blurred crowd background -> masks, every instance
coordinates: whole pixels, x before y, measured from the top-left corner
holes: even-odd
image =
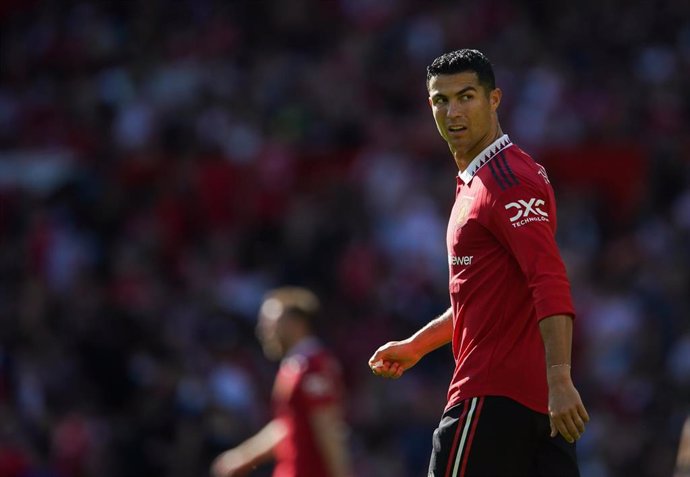
[[[350,440],[358,477],[414,477],[425,475],[432,434],[440,416],[452,367],[450,348],[435,351],[399,381],[377,380],[367,368],[368,357],[384,341],[403,338],[448,307],[445,235],[457,171],[428,109],[424,68],[444,50],[478,47],[492,59],[504,97],[499,113],[504,132],[548,169],[558,198],[560,247],[568,266],[577,313],[573,372],[593,421],[578,446],[583,477],[666,477],[671,474],[682,423],[690,408],[690,2],[683,0],[632,2],[609,0],[553,1],[275,0],[184,0],[110,1],[4,0],[0,5],[0,477],[182,477],[206,475],[213,455],[253,434],[269,417],[269,395],[276,364],[265,361],[253,333],[261,295],[271,287],[288,283],[312,287],[324,301],[319,333],[345,366]],[[253,475],[269,476],[270,465]]]

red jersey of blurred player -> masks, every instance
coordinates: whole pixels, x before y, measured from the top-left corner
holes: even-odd
[[[273,477],[323,477],[332,475],[327,466],[311,421],[312,415],[330,407],[341,408],[341,384],[340,370],[337,363],[315,338],[307,338],[296,345],[282,362],[275,383],[273,394],[274,415],[286,426],[286,437],[275,447],[276,467]]]
[[[312,333],[311,322],[319,312],[319,301],[313,293],[303,288],[284,287],[269,292],[260,310],[257,334],[267,357],[282,360],[275,382],[272,396],[274,419],[255,435],[238,446],[223,453],[212,463],[212,476],[217,477],[229,477],[245,475],[252,469],[273,457],[276,461],[273,477],[351,477],[345,434],[345,426],[342,414],[342,390],[340,369],[336,361]]]

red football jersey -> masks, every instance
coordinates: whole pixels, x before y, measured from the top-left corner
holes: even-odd
[[[276,464],[273,477],[329,477],[329,473],[315,437],[310,420],[311,413],[323,406],[342,405],[342,384],[341,371],[337,362],[315,338],[309,338],[296,345],[282,361],[276,377],[273,392],[273,406],[275,418],[280,419],[288,427],[287,436],[275,449]]]
[[[538,325],[539,320],[557,314],[574,315],[568,278],[555,241],[556,213],[554,194],[544,168],[511,142],[507,135],[503,135],[477,156],[457,178],[456,198],[450,217],[447,234],[450,279],[449,287],[453,318],[452,346],[456,364],[448,395],[447,409],[467,398],[490,395],[497,395],[509,397],[538,412],[547,413],[548,399],[545,365],[544,347]]]

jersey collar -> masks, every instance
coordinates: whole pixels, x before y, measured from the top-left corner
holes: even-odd
[[[472,160],[464,171],[458,173],[459,178],[466,184],[469,184],[480,168],[501,151],[513,144],[507,134],[504,134],[497,139],[480,153]]]

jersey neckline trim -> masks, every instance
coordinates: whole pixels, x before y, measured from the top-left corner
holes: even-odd
[[[458,177],[467,185],[477,173],[479,169],[487,163],[501,151],[512,145],[512,142],[507,134],[504,134],[488,146],[473,159],[465,170],[461,172],[458,172]]]

